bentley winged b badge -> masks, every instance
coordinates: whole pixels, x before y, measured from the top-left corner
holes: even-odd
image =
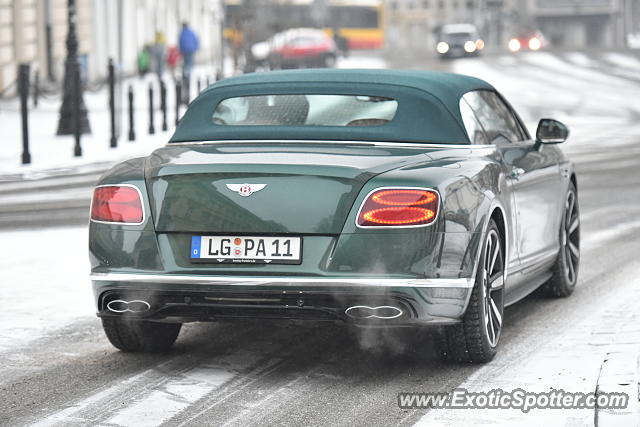
[[[225,184],[231,190],[238,193],[240,196],[247,197],[254,193],[259,191],[266,187],[267,184],[243,184]]]

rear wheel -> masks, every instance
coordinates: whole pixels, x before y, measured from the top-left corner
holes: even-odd
[[[580,225],[577,192],[574,184],[571,182],[565,201],[564,212],[560,228],[560,250],[553,268],[553,275],[551,279],[541,287],[541,291],[545,296],[560,297],[567,297],[574,291],[577,281],[580,259]]]
[[[112,345],[121,350],[127,352],[161,352],[166,351],[173,345],[177,338],[181,328],[181,323],[166,323],[154,322],[136,319],[114,318],[103,318],[102,321],[104,331]]]
[[[276,70],[283,69],[283,63],[282,58],[280,55],[274,54],[268,59],[269,69],[272,70]]]
[[[469,304],[461,323],[445,327],[441,336],[440,349],[441,356],[446,359],[460,362],[483,363],[490,361],[495,356],[503,324],[504,290],[504,259],[503,240],[495,222],[491,220],[488,227],[482,250],[475,282]]]
[[[321,62],[321,66],[327,68],[331,68],[335,67],[336,63],[336,56],[334,55],[329,54],[324,56]]]

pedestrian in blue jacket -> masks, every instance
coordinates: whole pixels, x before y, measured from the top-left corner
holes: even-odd
[[[194,56],[199,47],[199,41],[197,36],[193,30],[189,26],[186,21],[182,23],[182,29],[179,38],[179,47],[181,55],[183,59],[183,69],[182,67],[183,82],[185,97],[188,101],[190,90],[190,79],[194,62]]]

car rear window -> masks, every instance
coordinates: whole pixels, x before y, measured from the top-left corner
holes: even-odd
[[[302,94],[275,94],[228,98],[221,101],[216,107],[212,117],[213,123],[220,125],[253,126],[380,126],[392,120],[395,116],[399,103],[394,99],[380,96],[354,95]]]

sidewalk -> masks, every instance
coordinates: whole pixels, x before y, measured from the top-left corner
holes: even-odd
[[[129,158],[146,155],[167,142],[175,129],[175,86],[171,77],[167,73],[164,79],[167,86],[167,118],[168,130],[163,132],[161,128],[162,122],[159,86],[156,74],[151,73],[142,78],[134,77],[125,79],[121,84],[122,102],[120,112],[120,134],[117,148],[110,148],[110,120],[108,86],[104,85],[100,90],[93,92],[85,91],[84,98],[87,107],[92,134],[81,135],[82,157],[74,157],[74,136],[56,136],[61,101],[60,94],[40,98],[38,107],[33,107],[33,100],[29,99],[29,139],[31,158],[31,165],[21,165],[22,141],[20,106],[18,98],[0,100],[0,123],[2,123],[2,150],[0,150],[0,181],[30,180],[57,174],[70,174],[86,165],[95,164],[106,171],[110,164]],[[192,82],[192,99],[196,94],[198,78],[203,90],[206,86],[206,76],[213,83],[213,67],[198,66],[194,71],[194,78]],[[128,106],[127,91],[130,84],[133,88],[135,112],[134,119],[135,141],[128,141]],[[154,89],[154,119],[155,135],[149,135],[149,103],[148,92],[150,83]]]
[[[620,271],[616,277],[623,285],[616,288],[615,292],[587,304],[579,303],[584,317],[579,321],[566,324],[564,328],[555,330],[552,340],[536,343],[537,330],[544,334],[547,327],[547,319],[530,317],[525,320],[529,323],[529,332],[519,340],[512,339],[511,347],[521,345],[519,351],[508,357],[501,353],[490,363],[479,368],[457,387],[472,392],[487,392],[500,389],[507,393],[519,389],[534,393],[543,393],[556,390],[571,393],[595,393],[595,397],[607,393],[626,393],[629,397],[627,409],[581,408],[550,408],[548,404],[525,412],[518,408],[463,408],[428,411],[414,426],[421,427],[461,425],[552,426],[587,426],[604,427],[640,425],[640,406],[638,402],[639,377],[637,364],[640,347],[640,307],[637,302],[640,297],[640,280],[636,274],[639,263]],[[535,304],[548,304],[571,305],[580,294],[561,300],[536,299]]]
[[[618,325],[618,329],[608,349],[604,360],[601,366],[596,389],[596,397],[608,393],[623,393],[629,396],[628,407],[624,410],[617,410],[596,408],[594,424],[598,427],[621,426],[640,426],[640,325],[638,325],[638,314],[632,310]],[[618,313],[610,313],[615,317]]]

